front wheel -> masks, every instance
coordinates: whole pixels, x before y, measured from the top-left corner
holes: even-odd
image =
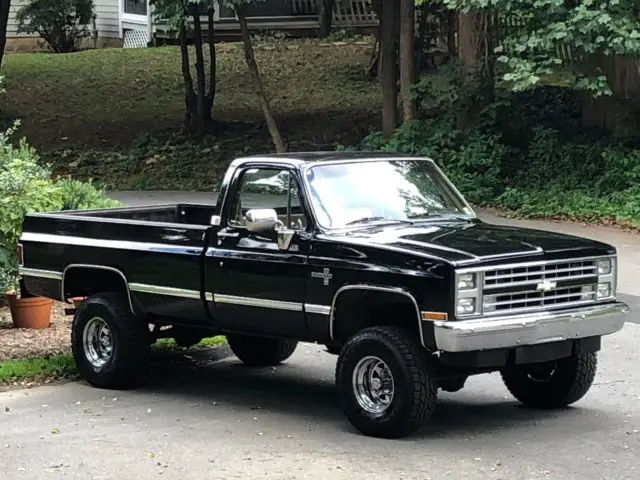
[[[411,433],[425,422],[431,416],[436,404],[438,384],[428,372],[420,347],[408,333],[401,329],[393,327],[372,327],[361,331],[346,342],[339,356],[336,371],[336,381],[342,406],[347,418],[353,426],[366,435],[384,438],[399,438]]]
[[[550,362],[512,366],[503,370],[501,375],[506,387],[515,398],[525,405],[530,407],[551,409],[564,407],[576,402],[586,395],[595,378],[597,367],[597,356],[595,352],[570,357]]]
[[[78,307],[73,320],[71,336],[73,356],[79,372],[84,379],[94,386],[100,388],[118,389],[132,387],[140,378],[148,364],[150,350],[148,324],[135,317],[131,311],[127,299],[121,295],[110,293],[96,295],[87,299]]]
[[[228,344],[233,353],[237,357],[245,364],[251,366],[271,366],[276,365],[286,360],[294,353],[298,342],[294,340],[260,337],[232,334],[226,335]]]

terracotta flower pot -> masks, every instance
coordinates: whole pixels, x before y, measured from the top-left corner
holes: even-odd
[[[11,314],[15,328],[44,329],[50,326],[51,315],[53,303],[51,299],[39,297],[29,298],[17,298],[15,293],[6,293],[8,299]]]

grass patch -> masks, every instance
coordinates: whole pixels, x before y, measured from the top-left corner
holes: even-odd
[[[222,346],[226,344],[226,337],[222,336],[215,336],[202,339],[199,343],[195,345],[191,348],[214,348]],[[156,341],[151,347],[156,351],[171,351],[179,348],[176,342],[173,338],[161,338]]]
[[[2,72],[7,93],[0,97],[0,111],[7,120],[18,118],[23,122],[20,130],[54,167],[56,173],[84,178],[92,177],[112,188],[158,188],[209,189],[233,157],[247,153],[267,152],[273,149],[244,59],[240,43],[222,43],[217,46],[218,86],[213,114],[222,126],[198,144],[180,136],[184,105],[179,49],[173,46],[136,49],[101,49],[70,54],[22,53],[6,56]],[[315,150],[356,141],[378,122],[380,91],[377,80],[368,78],[363,74],[374,40],[361,38],[334,45],[312,40],[270,40],[256,44],[256,55],[274,113],[290,150]]]
[[[0,363],[0,384],[20,381],[67,377],[76,373],[76,365],[71,355],[59,355],[58,356],[10,360]]]
[[[48,379],[57,379],[70,377],[78,374],[75,362],[71,355],[57,355],[55,356],[8,360],[0,363],[0,384],[23,383],[29,381],[36,381]],[[171,338],[164,338],[154,343],[151,348],[154,353],[168,353],[178,350],[175,340]],[[216,336],[203,339],[193,348],[216,348],[224,345],[227,339],[223,336]]]

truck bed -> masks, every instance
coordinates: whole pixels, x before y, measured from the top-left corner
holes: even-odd
[[[150,206],[126,207],[106,209],[63,212],[59,215],[66,215],[88,217],[96,217],[108,219],[112,219],[131,220],[141,222],[199,225],[208,225],[216,207],[212,204],[164,204],[166,205]]]
[[[21,240],[26,252],[25,263],[30,267],[23,271],[24,286],[27,292],[61,300],[85,296],[89,285],[104,284],[108,292],[114,284],[129,290],[132,309],[137,313],[148,313],[188,320],[195,323],[207,321],[201,297],[204,279],[201,265],[207,250],[211,216],[216,206],[203,204],[170,204],[162,205],[32,214],[25,219],[24,230]]]

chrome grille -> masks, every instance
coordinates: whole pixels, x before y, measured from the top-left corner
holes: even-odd
[[[512,292],[503,294],[487,295],[484,298],[484,314],[499,313],[517,313],[523,311],[533,311],[542,309],[581,305],[596,302],[596,283],[589,284],[567,287],[561,287],[548,291],[540,291],[528,289],[525,291]]]
[[[597,274],[596,260],[581,260],[579,261],[565,261],[556,263],[528,266],[519,266],[488,271],[484,272],[484,289],[487,290],[508,287],[536,285],[546,280],[558,282],[593,279]]]

